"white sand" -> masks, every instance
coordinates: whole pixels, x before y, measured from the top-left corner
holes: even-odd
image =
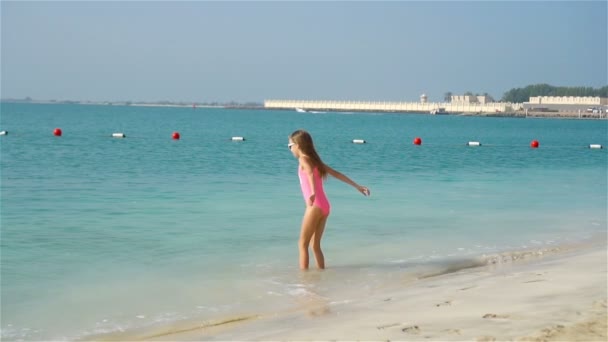
[[[540,258],[535,260],[480,267],[392,286],[381,294],[357,300],[350,303],[334,304],[325,303],[322,298],[310,298],[299,311],[288,314],[254,317],[226,324],[208,326],[184,332],[154,337],[158,340],[344,340],[471,341],[606,341],[607,256],[606,245]],[[155,339],[148,335],[143,339]]]

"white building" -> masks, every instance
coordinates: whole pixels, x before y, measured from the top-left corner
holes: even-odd
[[[540,105],[544,104],[561,105],[586,105],[593,106],[608,105],[608,98],[594,97],[585,97],[563,96],[540,96],[536,97],[530,97],[527,103],[532,104]]]
[[[536,97],[530,97],[528,102],[523,102],[524,109],[534,111],[565,112],[584,113],[588,112],[593,113],[604,113],[608,112],[608,98],[598,97],[585,97],[563,96],[540,96]]]

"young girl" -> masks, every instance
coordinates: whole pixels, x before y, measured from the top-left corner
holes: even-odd
[[[311,135],[303,130],[297,130],[290,135],[288,147],[292,153],[299,161],[298,174],[302,192],[306,204],[306,208],[302,222],[299,243],[299,264],[301,269],[308,269],[309,263],[308,248],[312,240],[312,247],[317,265],[319,269],[325,269],[324,257],[320,243],[330,211],[330,205],[323,188],[323,181],[328,174],[354,187],[365,196],[370,196],[370,191],[367,187],[359,185],[343,174],[324,164],[315,149]]]

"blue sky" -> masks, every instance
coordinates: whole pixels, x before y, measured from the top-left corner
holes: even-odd
[[[607,1],[543,2],[490,1],[402,2],[113,2],[13,2],[1,1],[1,97],[67,100],[198,101],[262,101],[266,99],[309,99],[413,101],[425,92],[431,101],[442,101],[444,93],[486,92],[499,99],[508,89],[539,83],[556,85],[601,87],[608,83]]]

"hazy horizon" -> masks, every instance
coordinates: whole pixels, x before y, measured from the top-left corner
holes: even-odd
[[[498,101],[508,89],[541,83],[557,86],[582,86],[599,88],[608,84],[608,35],[607,31],[608,1],[560,2],[460,2],[175,2],[31,2],[1,1],[1,98],[71,101],[194,102],[262,102],[267,99],[382,101],[417,101],[422,93],[428,94],[429,101],[442,101],[445,93],[488,93]]]

